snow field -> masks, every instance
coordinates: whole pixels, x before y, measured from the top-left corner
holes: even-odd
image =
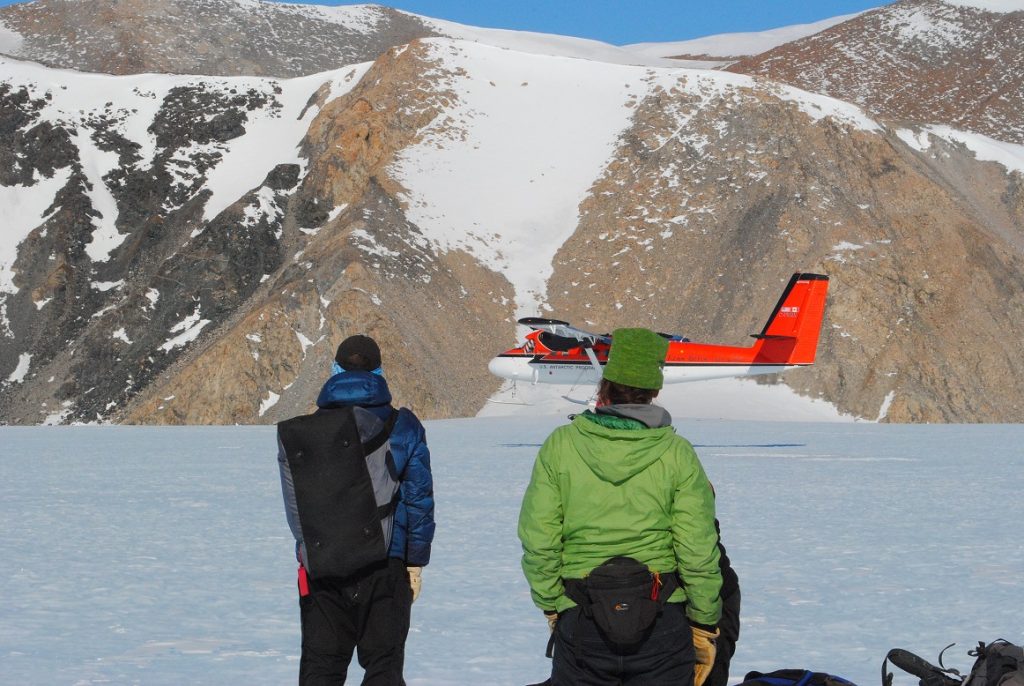
[[[78,148],[80,161],[93,190],[88,193],[93,206],[102,216],[92,218],[96,229],[86,249],[93,262],[104,262],[125,237],[114,228],[119,211],[102,177],[118,164],[118,155],[100,150],[91,138],[92,130],[81,124],[98,115],[110,117],[116,130],[131,141],[140,145],[141,167],[150,166],[157,151],[155,135],[148,130],[166,96],[173,88],[204,83],[212,90],[245,92],[248,88],[267,93],[278,87],[281,92],[275,96],[281,107],[277,110],[268,107],[249,112],[244,135],[227,142],[209,145],[221,154],[221,159],[209,172],[204,187],[213,193],[204,208],[204,220],[210,220],[253,188],[257,188],[277,164],[292,163],[305,167],[305,160],[299,157],[298,146],[319,109],[314,106],[303,111],[310,95],[326,82],[331,84],[331,97],[338,97],[353,87],[370,66],[369,62],[331,72],[286,80],[246,77],[202,77],[148,74],[129,76],[114,76],[44,68],[39,65],[0,57],[5,80],[14,88],[26,87],[33,98],[49,97],[39,117],[78,127],[74,142]],[[0,291],[16,292],[11,271],[19,242],[44,221],[43,213],[52,202],[57,191],[65,185],[71,170],[59,169],[53,178],[41,178],[30,188],[0,186],[0,206],[10,214],[7,227],[0,235]]]
[[[464,249],[507,278],[515,288],[519,317],[542,313],[554,255],[578,227],[580,205],[609,166],[622,135],[631,124],[635,105],[655,89],[676,89],[701,97],[699,106],[679,106],[677,135],[688,136],[688,122],[701,107],[742,97],[745,90],[763,87],[747,76],[712,71],[631,66],[515,51],[461,40],[433,39],[426,41],[438,66],[432,73],[456,97],[414,145],[399,152],[390,170],[406,190],[407,215],[436,250]],[[306,164],[297,148],[318,108],[304,109],[310,95],[327,82],[335,98],[354,87],[370,67],[368,63],[296,79],[221,78],[200,80],[213,90],[273,92],[278,108],[266,107],[249,112],[244,135],[224,143],[209,144],[222,158],[209,170],[203,187],[212,193],[203,210],[208,221],[261,183],[277,163]],[[141,166],[152,164],[157,142],[148,129],[166,95],[175,87],[201,82],[195,77],[148,74],[120,77],[48,69],[25,62],[0,59],[13,86],[26,85],[36,99],[50,93],[42,117],[75,123],[102,112],[127,139],[140,145]],[[61,182],[62,171],[52,180],[43,180],[32,190],[0,187],[0,206],[15,208],[13,224],[0,241],[0,290],[13,291],[11,268],[19,242],[39,223]],[[117,209],[101,177],[117,162],[113,155],[99,151],[82,128],[77,136],[83,164],[92,185],[92,203],[100,212],[88,254],[96,261],[103,261],[124,238],[115,228]],[[814,120],[830,117],[864,130],[878,131],[880,127],[859,109],[847,103],[780,85],[771,85],[772,95],[795,103]],[[193,149],[178,150],[186,169]],[[190,186],[192,179],[185,175],[180,182]]]
[[[631,112],[624,104],[630,92],[642,92],[644,70],[573,59],[523,54],[465,42],[433,40],[428,43],[448,82],[439,85],[453,89],[457,102],[427,130],[421,142],[402,151],[391,169],[409,192],[407,217],[421,228],[426,238],[441,250],[467,249],[489,267],[503,273],[516,287],[517,304],[522,312],[535,312],[546,298],[546,282],[552,271],[551,262],[560,245],[576,230],[579,218],[578,207],[611,158],[619,135],[630,124]]]
[[[0,19],[0,53],[16,55],[24,42],[24,37],[19,33],[10,28]]]
[[[645,66],[676,67],[678,62],[653,53],[632,50],[630,46],[616,46],[596,40],[534,32],[476,27],[418,15],[413,15],[443,36],[522,53],[571,58],[602,63]]]
[[[0,542],[0,660],[6,682],[22,684],[278,684],[295,682],[299,641],[293,546],[283,512],[272,427],[50,427],[0,429],[0,514],[8,525]],[[969,667],[966,650],[978,640],[1024,640],[1019,608],[1024,586],[1024,549],[1019,544],[1024,431],[1020,426],[893,426],[868,424],[739,422],[677,419],[676,428],[693,442],[716,488],[724,541],[742,581],[743,629],[733,669],[733,682],[748,670],[802,667],[833,671],[863,686],[877,684],[881,659],[896,645],[932,657],[951,641],[947,665]],[[531,602],[519,565],[517,512],[536,452],[550,430],[565,420],[557,417],[447,420],[425,423],[433,455],[438,530],[421,598],[414,607],[406,670],[409,685],[526,684],[546,675],[546,622]],[[917,681],[898,673],[896,686],[910,686]]]
[[[804,422],[853,422],[859,419],[842,413],[832,404],[824,400],[801,396],[784,383],[762,384],[751,378],[728,378],[666,385],[660,392],[656,403],[667,408],[676,416],[698,419],[735,419],[761,421]],[[478,413],[477,417],[509,417],[534,418],[548,416],[563,416],[584,410],[587,404],[593,401],[597,388],[595,384],[564,385],[519,383],[513,389],[507,381],[503,386]]]
[[[622,46],[625,50],[649,57],[670,57],[680,55],[707,55],[713,57],[736,57],[757,55],[776,47],[823,31],[833,26],[855,18],[864,12],[837,16],[812,23],[798,24],[757,32],[743,32],[719,34],[684,41],[670,42],[638,43]],[[718,61],[719,65],[728,63]]]
[[[982,10],[995,13],[1008,13],[1024,11],[1024,0],[942,0],[945,4]]]
[[[3,229],[0,233],[0,293],[16,293],[18,288],[14,283],[14,274],[13,265],[17,258],[17,246],[38,226],[43,222],[45,212],[52,204],[58,191],[65,186],[70,177],[70,168],[56,170],[52,178],[43,177],[36,180],[31,192],[27,192],[25,187],[0,185],[0,208],[3,212],[5,220]]]
[[[204,208],[204,219],[208,222],[250,190],[259,186],[274,167],[280,164],[298,164],[304,171],[307,161],[299,155],[299,145],[319,110],[315,105],[303,111],[309,98],[324,83],[331,82],[331,97],[339,97],[355,86],[372,64],[364,63],[339,70],[305,77],[275,81],[283,91],[278,97],[282,107],[278,115],[270,116],[264,111],[252,113],[245,126],[246,134],[229,142],[222,160],[209,174],[207,186],[214,192]],[[251,87],[244,82],[238,84],[239,91],[248,87],[265,88],[269,79],[250,79]],[[353,79],[343,76],[355,73]]]
[[[461,41],[433,39],[426,41],[438,66],[438,88],[452,90],[456,101],[426,129],[418,143],[400,152],[390,171],[405,189],[406,215],[438,251],[464,249],[507,278],[516,289],[517,316],[538,315],[546,301],[546,283],[551,274],[554,255],[579,225],[579,206],[611,162],[622,135],[632,123],[634,105],[656,89],[677,89],[702,98],[699,107],[683,107],[676,114],[681,135],[697,109],[760,86],[748,76],[690,69],[661,69],[612,65],[570,58],[532,55]],[[796,103],[814,121],[828,116],[864,130],[878,131],[878,125],[852,104],[786,86],[771,85],[771,94]]]
[[[1003,142],[981,134],[954,129],[943,125],[924,126],[920,131],[899,128],[896,132],[897,136],[912,148],[921,152],[926,152],[932,148],[932,136],[962,145],[975,154],[976,160],[997,162],[1009,171],[1024,174],[1024,145]]]

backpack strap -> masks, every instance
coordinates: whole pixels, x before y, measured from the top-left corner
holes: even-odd
[[[682,584],[676,572],[667,573],[663,574],[658,572],[654,572],[654,585],[652,591],[652,600],[656,600],[660,605],[664,606],[670,597]]]
[[[369,456],[387,443],[396,423],[400,412],[396,409],[391,407],[391,411],[381,430],[372,438],[362,444],[365,456]],[[377,508],[377,517],[383,520],[394,512],[400,499],[400,494],[397,490],[391,500]],[[395,481],[399,481],[399,476],[394,473],[393,462],[389,455],[386,463],[391,476]]]
[[[392,432],[398,416],[398,410],[392,408],[388,419],[385,421],[383,429],[375,436],[369,440],[363,443],[364,454],[369,455],[374,452],[386,443],[389,439]]]
[[[748,672],[740,686],[855,686],[852,682],[842,677],[822,672],[816,672],[804,669],[782,669],[767,673],[754,671]]]
[[[552,659],[555,646],[557,629],[553,632],[552,632],[546,647],[545,655],[548,659]]]
[[[652,571],[651,575],[652,585],[650,599],[656,601],[659,605],[664,606],[670,597],[682,584],[676,572],[661,573]],[[592,616],[591,600],[588,589],[587,578],[581,579],[563,579],[565,593],[567,597],[581,607],[585,614]]]
[[[781,669],[766,673],[755,671],[748,672],[741,683],[745,686],[807,686],[814,683],[816,673],[805,669]],[[817,676],[824,677],[828,675],[817,673]],[[824,683],[824,679],[820,679],[818,683]]]
[[[586,584],[584,579],[563,579],[564,589],[565,595],[577,605],[585,613],[589,611],[590,600],[586,588]]]
[[[882,669],[882,686],[892,686],[893,674],[888,671],[888,661],[908,673],[918,677],[920,686],[960,686],[964,679],[954,670],[949,670],[938,667],[918,656],[905,650],[896,648],[889,651],[883,660]],[[954,678],[953,674],[960,678]]]
[[[396,492],[395,494],[389,502],[377,508],[377,514],[379,519],[384,519],[394,512],[400,499],[400,492]]]

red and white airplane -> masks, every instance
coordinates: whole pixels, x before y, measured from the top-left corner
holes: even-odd
[[[660,334],[669,340],[669,348],[663,370],[666,384],[710,379],[775,373],[813,364],[823,319],[828,283],[828,276],[808,273],[798,273],[793,275],[761,333],[751,335],[757,340],[749,347],[696,343],[679,335]],[[518,323],[532,328],[523,344],[502,353],[489,362],[489,371],[502,378],[533,383],[568,384],[595,383],[599,380],[613,340],[609,334],[594,334],[577,328],[564,321],[531,317],[520,319]]]

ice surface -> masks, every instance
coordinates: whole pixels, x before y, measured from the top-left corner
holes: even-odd
[[[135,428],[131,427],[0,428],[0,514],[5,524],[0,550],[0,658],[5,684],[279,685],[297,680],[299,637],[292,544],[281,502],[272,427]],[[909,426],[858,424],[683,421],[676,428],[693,441],[716,487],[725,543],[742,580],[743,632],[733,664],[733,682],[747,670],[804,667],[841,673],[862,686],[878,684],[880,662],[888,649],[897,645],[931,657],[948,642],[947,665],[968,668],[967,649],[978,640],[1024,638],[1020,606],[1024,588],[1024,548],[1020,544],[1024,428],[1017,426]],[[544,656],[546,621],[532,605],[520,567],[515,518],[538,446],[562,417],[526,419],[475,419],[426,422],[436,482],[437,536],[409,639],[406,672],[409,686],[531,683],[542,679],[551,665]],[[917,681],[899,673],[896,686],[910,686]]]

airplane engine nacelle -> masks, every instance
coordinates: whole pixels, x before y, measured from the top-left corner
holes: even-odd
[[[496,376],[515,381],[521,381],[533,383],[537,383],[537,370],[529,364],[530,357],[511,357],[499,356],[491,359],[488,365],[489,372]]]

